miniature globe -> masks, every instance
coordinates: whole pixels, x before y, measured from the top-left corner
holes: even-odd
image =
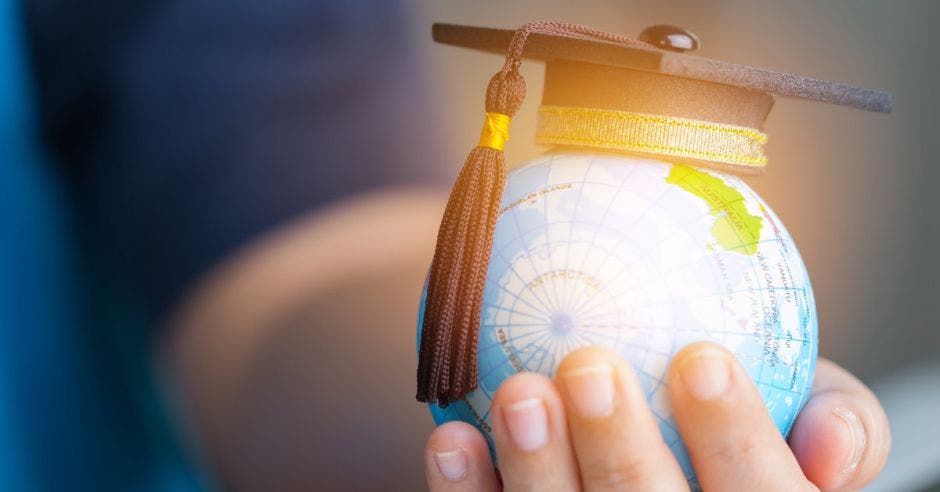
[[[648,159],[607,154],[572,153],[543,155],[509,172],[495,232],[482,305],[478,348],[479,386],[464,399],[445,408],[429,405],[437,424],[459,419],[478,427],[492,445],[490,415],[491,398],[502,381],[521,371],[541,372],[551,377],[566,354],[581,346],[607,346],[629,361],[635,369],[663,437],[694,486],[694,471],[670,411],[664,378],[671,356],[690,342],[705,340],[720,343],[736,355],[755,382],[778,429],[785,436],[809,394],[817,353],[817,319],[810,281],[795,244],[778,218],[755,192],[736,176]],[[423,297],[418,323],[419,335],[424,311]]]

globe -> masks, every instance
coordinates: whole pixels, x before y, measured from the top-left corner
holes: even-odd
[[[502,381],[521,371],[541,372],[551,377],[566,354],[581,346],[607,346],[630,362],[637,374],[662,435],[692,485],[697,486],[690,459],[670,411],[664,376],[673,353],[692,342],[705,340],[720,343],[732,351],[754,381],[780,434],[787,435],[810,390],[817,353],[817,320],[810,280],[794,242],[776,215],[752,189],[736,176],[654,160],[610,154],[559,153],[543,155],[509,172],[496,226],[481,310],[478,352],[479,388],[445,408],[431,403],[430,410],[437,424],[459,419],[477,427],[492,445],[490,414],[491,398]],[[423,296],[418,320],[419,340],[424,311]]]

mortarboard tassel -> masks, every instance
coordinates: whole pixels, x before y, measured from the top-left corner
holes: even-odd
[[[506,178],[503,148],[508,136],[509,124],[525,97],[525,82],[518,70],[527,36],[534,32],[602,40],[637,46],[651,46],[634,39],[573,24],[540,21],[526,24],[514,32],[503,67],[489,82],[485,101],[486,117],[479,143],[471,152],[460,172],[446,206],[439,230],[436,247],[428,281],[417,374],[417,400],[424,402],[435,402],[442,407],[462,398],[476,387],[478,374],[477,351],[480,311],[495,226]]]
[[[492,78],[487,89],[486,104],[487,115],[479,144],[471,152],[458,177],[445,209],[438,235],[436,249],[429,276],[419,357],[417,397],[419,401],[435,401],[444,406],[462,397],[476,386],[477,370],[476,358],[477,342],[476,328],[479,324],[479,308],[482,298],[494,227],[505,182],[505,163],[502,149],[507,138],[510,119],[516,112],[524,97],[524,80],[515,68],[501,71]]]

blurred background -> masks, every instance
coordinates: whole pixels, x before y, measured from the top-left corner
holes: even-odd
[[[748,181],[776,211],[798,243],[814,284],[820,320],[820,351],[874,387],[893,422],[894,448],[886,470],[870,490],[932,490],[940,486],[940,427],[931,424],[940,403],[940,285],[937,140],[940,76],[933,28],[940,20],[940,4],[929,1],[860,1],[501,1],[217,2],[207,0],[155,2],[0,0],[0,295],[0,482],[5,490],[322,490],[423,489],[423,446],[434,422],[414,397],[415,318],[419,296],[448,188],[478,135],[486,83],[502,62],[500,57],[431,43],[432,21],[512,28],[534,19],[564,20],[630,35],[658,22],[678,25],[699,34],[702,56],[888,90],[896,96],[889,116],[780,97],[767,121],[769,170]],[[513,165],[544,151],[532,143],[543,66],[532,62],[522,65],[530,93],[515,121],[506,161]]]

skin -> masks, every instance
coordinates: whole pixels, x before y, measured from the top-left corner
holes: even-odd
[[[431,256],[445,195],[395,189],[360,196],[302,218],[245,246],[196,285],[168,322],[160,352],[168,388],[172,388],[200,453],[218,483],[237,490],[309,490],[312,483],[323,489],[418,489],[421,478],[414,475],[423,439],[410,431],[427,423],[426,409],[401,395],[413,391],[414,342],[401,334],[414,332],[414,308]],[[473,427],[456,421],[437,428],[425,444],[426,480],[432,490],[571,489],[683,490],[687,488],[654,427],[630,366],[603,349],[585,349],[571,354],[558,372],[593,377],[599,372],[578,370],[605,364],[616,385],[612,415],[586,418],[575,410],[581,395],[560,377],[555,382],[536,374],[521,374],[505,382],[496,396],[493,421],[502,475],[501,485],[482,436]],[[734,396],[735,407],[689,399],[673,370],[669,373],[670,402],[687,442],[698,428],[699,447],[691,447],[699,477],[715,490],[791,490],[814,485],[824,490],[856,490],[873,479],[883,466],[891,442],[886,419],[875,397],[859,381],[829,361],[819,360],[811,399],[797,419],[788,446],[760,419],[767,412],[746,394],[756,392],[748,378],[728,378],[744,396]],[[515,422],[526,422],[525,413],[542,412],[550,425],[545,446],[533,451],[516,449],[502,408],[533,399],[541,404],[516,406]],[[858,438],[846,429],[846,409],[863,429],[865,445],[854,468],[843,471]],[[674,369],[704,345],[692,345],[673,359]],[[448,457],[452,479],[442,474],[437,457]],[[336,379],[334,374],[347,374],[354,384]],[[376,438],[376,428],[397,434]],[[731,485],[719,482],[725,476],[735,477]],[[738,457],[749,466],[734,468]]]
[[[521,373],[505,381],[494,397],[492,422],[502,481],[498,480],[483,438],[473,427],[461,422],[446,423],[432,432],[425,451],[427,483],[432,491],[496,490],[636,490],[640,491],[689,490],[684,477],[661,436],[630,364],[606,349],[590,347],[572,352],[562,363],[554,380],[538,374]],[[890,447],[890,434],[886,417],[875,396],[859,380],[828,360],[820,359],[810,399],[795,423],[788,443],[782,438],[765,409],[758,390],[732,354],[719,345],[704,342],[690,345],[675,355],[667,375],[669,401],[703,490],[822,490],[826,491],[857,490],[874,479],[883,467]],[[532,432],[532,421],[546,421],[546,433]],[[465,460],[446,462],[453,452]]]
[[[373,490],[420,490],[426,480],[419,472],[426,435],[431,429],[426,407],[414,402],[415,316],[448,190],[389,188],[350,197],[283,225],[234,252],[195,285],[160,332],[164,338],[156,356],[163,373],[168,400],[181,412],[180,433],[187,436],[219,489],[245,491]]]

